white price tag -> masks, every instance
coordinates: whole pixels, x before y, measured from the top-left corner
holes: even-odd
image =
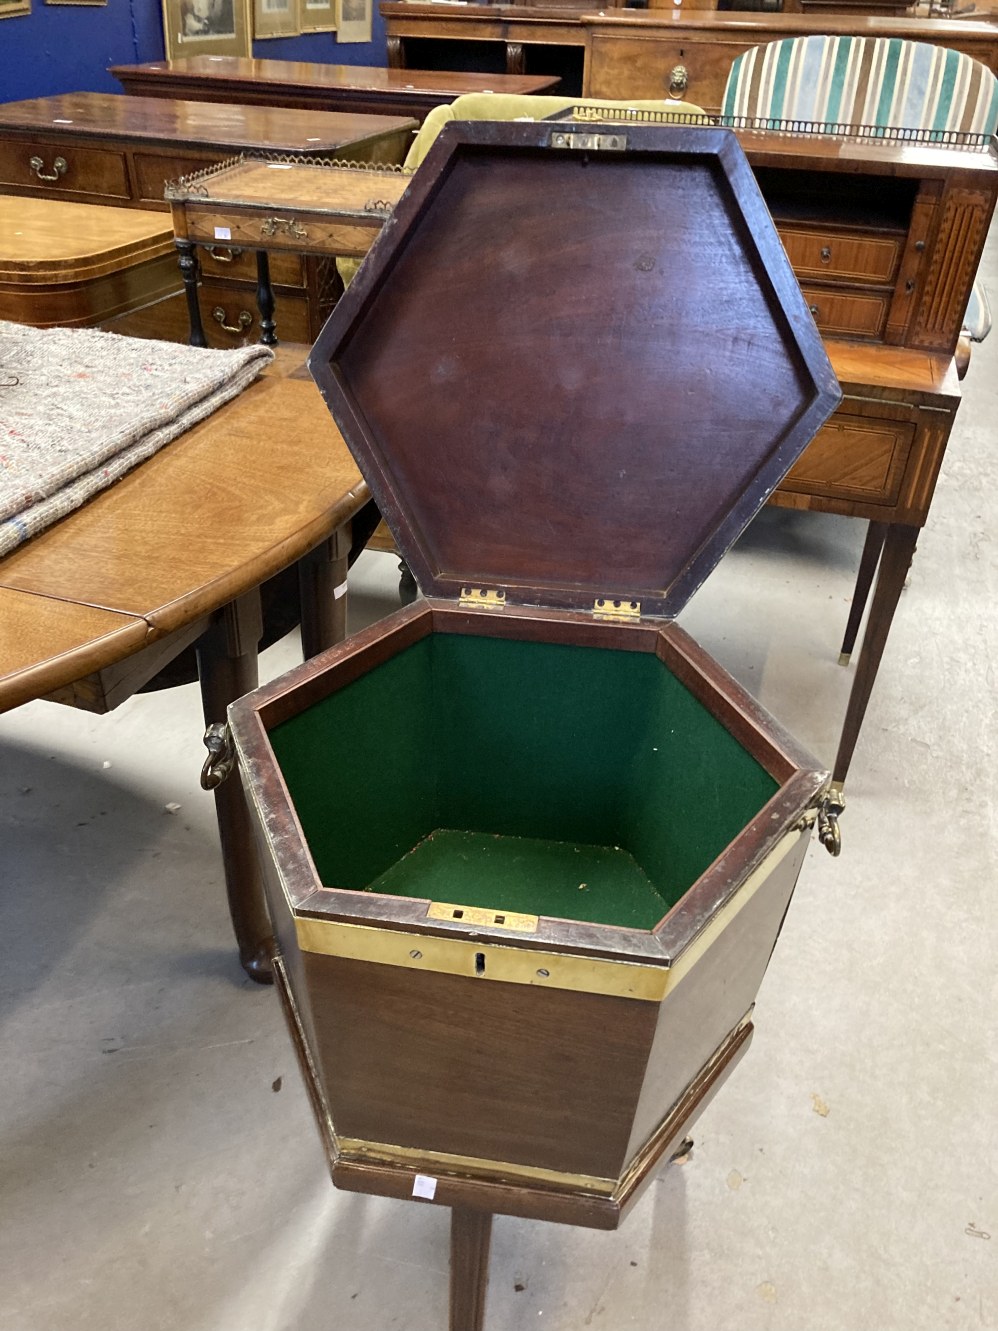
[[[222,227],[216,226],[214,229],[214,238],[217,240],[231,240],[231,229],[227,227]]]
[[[415,1197],[430,1200],[434,1198],[437,1185],[437,1179],[432,1177],[421,1175],[417,1175],[414,1180],[412,1194]]]

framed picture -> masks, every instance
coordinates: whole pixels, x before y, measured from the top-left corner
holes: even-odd
[[[334,31],[336,27],[336,0],[297,0],[298,6],[298,24],[301,32],[319,32]]]
[[[46,5],[105,6],[108,4],[109,0],[45,0]]]
[[[356,42],[370,42],[372,38],[372,0],[336,0],[336,19],[337,41],[341,43]]]
[[[253,0],[253,32],[255,38],[266,38],[298,35],[300,30],[299,19],[299,0]]]
[[[18,15],[24,15],[30,13],[31,5],[30,0],[0,0],[0,19],[11,17]]]
[[[248,0],[163,0],[163,19],[166,55],[167,60],[197,55],[251,56],[251,27]]]

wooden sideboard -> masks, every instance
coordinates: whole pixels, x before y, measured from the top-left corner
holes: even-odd
[[[416,122],[410,118],[218,104],[91,93],[73,93],[0,106],[0,190],[6,194],[165,211],[164,188],[168,181],[190,174],[243,151],[306,154],[313,158],[396,163],[404,159]],[[256,308],[257,267],[253,251],[217,245],[204,253],[201,301],[211,346],[231,346],[259,338],[259,318]],[[286,338],[300,343],[314,340],[339,289],[331,261],[288,254],[277,258],[271,274]],[[189,320],[177,271],[173,297],[125,313],[110,324],[117,331],[185,341]]]
[[[549,69],[562,75],[562,91],[602,98],[685,98],[711,111],[718,110],[730,65],[743,51],[781,38],[812,34],[842,34],[891,37],[934,43],[965,52],[998,72],[998,24],[973,20],[937,20],[836,13],[761,13],[695,10],[688,4],[644,11],[593,5],[436,4],[429,0],[382,0],[381,11],[386,26],[389,61],[398,68],[418,64],[518,72]],[[675,66],[683,66],[687,76],[684,89],[669,88]]]
[[[770,501],[780,506],[829,512],[867,519],[870,527],[844,646],[846,660],[852,650],[868,594],[874,593],[833,773],[837,784],[845,779],[918,535],[925,521],[961,397],[954,357],[968,300],[998,198],[998,151],[993,140],[966,137],[951,146],[820,134],[772,133],[738,130],[739,137],[823,337],[844,394],[841,405],[779,487]]]
[[[170,61],[166,60],[137,65],[111,67],[109,72],[121,83],[126,92],[157,97],[175,97],[325,111],[411,116],[421,121],[433,107],[470,92],[529,94],[547,92],[559,82],[557,76],[510,74],[499,79],[475,73],[407,70],[404,75],[390,68],[333,65],[320,63],[235,57],[201,56]]]
[[[847,14],[684,14],[678,22],[653,11],[609,16],[586,15],[580,20],[587,34],[583,93],[590,97],[685,98],[712,112],[719,111],[729,71],[735,59],[745,51],[787,37],[815,34],[890,37],[930,43],[965,52],[998,73],[998,25],[983,22],[859,16]]]

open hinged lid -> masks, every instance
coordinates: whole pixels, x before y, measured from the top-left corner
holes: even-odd
[[[827,355],[742,151],[732,131],[684,127],[629,128],[597,136],[543,123],[452,122],[445,127],[314,346],[309,366],[423,592],[442,597],[493,592],[511,602],[593,610],[597,601],[670,616],[678,613],[794,463],[841,397]]]

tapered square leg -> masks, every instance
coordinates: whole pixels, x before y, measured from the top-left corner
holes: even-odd
[[[449,1331],[482,1331],[484,1323],[493,1214],[454,1207],[451,1222],[450,1307]]]
[[[901,524],[891,524],[888,528],[884,543],[868,621],[864,635],[833,772],[833,779],[837,786],[844,784],[883,654],[893,618],[915,550],[920,528]]]
[[[859,567],[851,606],[840,654],[840,664],[847,665],[852,654],[877,567],[886,537],[888,524],[870,521]]]

